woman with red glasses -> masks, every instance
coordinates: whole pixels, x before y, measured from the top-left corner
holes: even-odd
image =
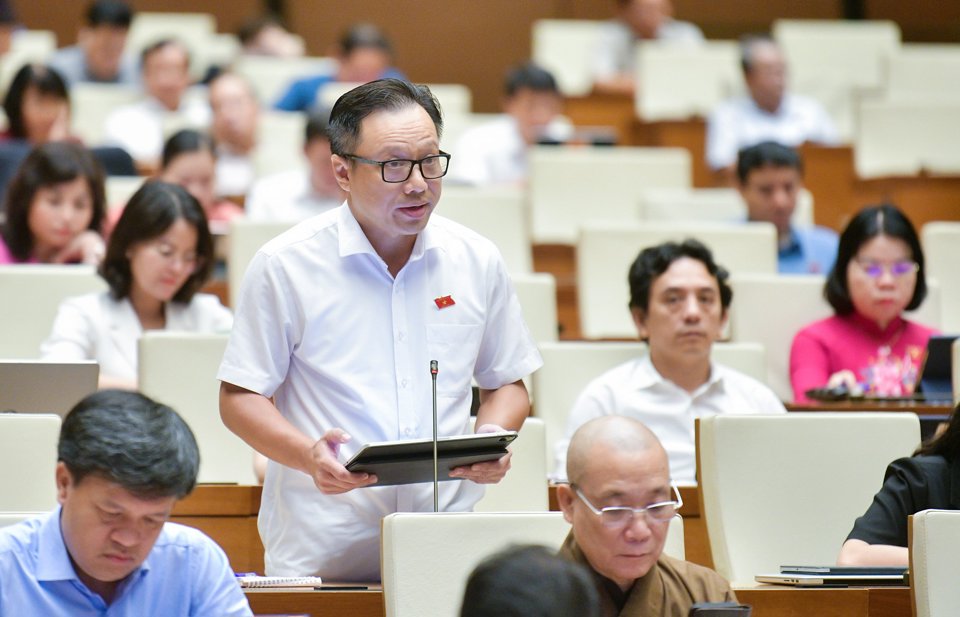
[[[913,394],[928,340],[935,330],[903,318],[903,312],[918,308],[927,294],[923,254],[917,234],[909,219],[895,206],[885,204],[864,208],[850,222],[840,237],[837,261],[826,282],[824,295],[835,311],[834,316],[810,324],[798,332],[793,341],[790,359],[790,372],[795,401],[808,402],[807,391],[815,388],[845,386],[849,392],[883,396],[907,396]]]

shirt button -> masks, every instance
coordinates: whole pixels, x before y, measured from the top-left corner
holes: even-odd
[[[398,339],[401,343],[402,342],[405,340],[405,333],[403,332],[399,332],[398,335]]]
[[[405,428],[403,432],[408,437],[413,435],[413,433],[412,429],[408,428]]]
[[[406,388],[408,384],[408,380],[406,379],[402,379],[401,382],[401,386],[402,388]]]

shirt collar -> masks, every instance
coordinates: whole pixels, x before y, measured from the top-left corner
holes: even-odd
[[[54,511],[49,514],[41,524],[38,535],[37,580],[42,581],[79,580],[71,562],[62,534],[60,526],[60,519],[62,508],[58,505]]]
[[[371,254],[380,258],[354,216],[348,204],[345,202],[340,206],[337,224],[340,258],[356,254]],[[431,213],[431,218],[424,230],[418,234],[409,261],[415,261],[423,257],[427,250],[441,247],[441,241],[436,232],[434,218],[436,213]]]
[[[659,385],[666,385],[670,387],[680,389],[677,385],[660,375],[652,363],[649,353],[645,353],[635,364],[631,377],[631,381],[637,390],[649,389]],[[690,396],[696,396],[713,387],[723,387],[724,369],[711,361],[710,374],[707,381],[695,390]]]

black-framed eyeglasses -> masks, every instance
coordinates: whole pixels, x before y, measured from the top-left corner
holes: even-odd
[[[352,154],[342,155],[358,162],[380,166],[382,180],[388,183],[401,183],[407,181],[411,174],[414,165],[419,166],[421,175],[425,179],[436,179],[444,176],[447,172],[451,155],[440,150],[438,154],[428,156],[418,160],[402,159],[393,159],[385,161],[380,161],[369,159]]]
[[[648,523],[667,523],[679,510],[683,504],[679,491],[675,483],[670,483],[675,499],[654,503],[642,508],[635,508],[627,506],[611,506],[598,508],[591,503],[577,486],[571,485],[575,493],[592,512],[600,517],[602,523],[605,527],[612,528],[622,527],[632,522],[635,515],[641,514],[645,516]]]

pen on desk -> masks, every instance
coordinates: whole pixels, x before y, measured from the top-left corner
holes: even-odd
[[[247,577],[258,576],[257,573],[253,572],[236,572],[234,576],[238,578]]]
[[[365,585],[323,585],[314,587],[314,590],[327,591],[336,591],[359,590],[367,590],[370,588]]]

